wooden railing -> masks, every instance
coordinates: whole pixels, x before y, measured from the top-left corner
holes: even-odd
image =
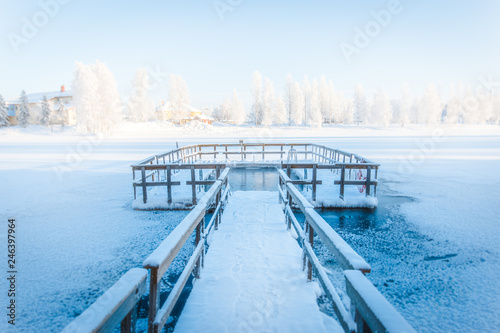
[[[143,268],[133,268],[124,275],[93,304],[65,328],[63,332],[68,333],[113,332],[119,323],[122,333],[135,332],[135,325],[137,313],[137,303],[146,291],[146,278],[149,270],[150,274],[148,319],[148,332],[161,332],[191,274],[194,273],[194,278],[199,278],[207,245],[207,239],[213,230],[217,230],[220,223],[224,205],[229,194],[228,178],[229,168],[226,168],[196,206],[143,263]],[[160,306],[160,291],[159,284],[163,276],[183,246],[190,237],[195,230],[195,249],[189,260],[163,305]],[[208,208],[214,208],[210,221],[205,225],[205,216]]]
[[[160,332],[166,323],[191,273],[194,272],[195,278],[199,278],[204,255],[206,248],[206,240],[212,230],[218,229],[223,206],[229,191],[229,187],[227,183],[229,168],[226,168],[210,189],[194,208],[172,232],[144,262],[142,266],[150,271],[149,307],[148,312],[148,332]],[[196,247],[191,257],[163,305],[160,305],[160,291],[159,284],[166,271],[194,230],[196,230],[195,243]],[[215,210],[210,221],[205,228],[204,218],[208,207],[212,201],[215,201]]]
[[[304,270],[307,266],[307,276],[310,281],[314,272],[323,290],[333,306],[334,311],[341,325],[345,332],[415,332],[412,328],[397,311],[377,290],[363,274],[369,273],[371,268],[327,223],[313,208],[313,207],[294,185],[293,182],[283,170],[279,170],[279,201],[284,203],[284,210],[288,229],[294,228],[304,253],[303,262]],[[334,256],[336,261],[346,276],[346,292],[351,301],[351,309],[346,309],[344,305],[314,251],[314,237],[315,233]],[[298,207],[305,217],[305,228],[303,229],[297,220],[292,210],[292,205]],[[354,319],[349,310],[355,313]]]
[[[137,316],[137,303],[145,293],[146,285],[147,270],[139,268],[133,268],[125,274],[87,309],[67,326],[62,332],[67,333],[110,332],[114,331],[118,324],[120,324],[121,332],[124,333],[135,332],[135,323]]]
[[[322,184],[322,180],[318,179],[317,170],[326,169],[339,174],[339,180],[335,180],[334,184],[339,186],[339,197],[344,201],[345,186],[355,185],[366,187],[365,196],[376,196],[377,182],[379,164],[374,163],[358,155],[320,145],[307,143],[245,143],[241,142],[237,144],[204,144],[181,147],[168,152],[152,156],[131,166],[133,175],[134,200],[137,198],[137,188],[141,188],[144,204],[148,201],[147,191],[148,187],[159,186],[166,186],[168,191],[168,203],[172,203],[172,186],[182,185],[180,181],[172,181],[172,174],[183,169],[191,169],[191,179],[185,183],[192,187],[192,203],[196,206],[196,186],[210,184],[208,180],[197,180],[195,170],[206,169],[217,169],[217,174],[227,166],[246,166],[245,162],[252,164],[272,165],[285,170],[290,178],[292,169],[312,169],[312,179],[294,180],[295,184],[312,185],[312,200],[316,201],[317,191],[317,186]],[[366,179],[358,179],[356,171],[365,169]]]

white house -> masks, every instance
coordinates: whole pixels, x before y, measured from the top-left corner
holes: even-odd
[[[42,109],[42,103],[45,96],[47,98],[51,111],[49,119],[49,123],[54,124],[62,124],[68,126],[76,125],[76,111],[73,105],[73,95],[71,91],[66,91],[63,85],[60,91],[52,92],[47,92],[27,94],[28,102],[28,106],[30,113],[30,123],[35,124],[39,124],[42,117],[41,111]],[[9,119],[11,125],[17,125],[21,101],[18,99],[6,102]],[[62,115],[59,110],[62,104],[64,106]]]

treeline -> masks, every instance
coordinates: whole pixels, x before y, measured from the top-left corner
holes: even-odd
[[[461,83],[451,85],[449,100],[443,102],[435,83],[429,83],[422,97],[411,97],[409,85],[402,83],[399,97],[391,99],[383,88],[378,88],[372,98],[368,97],[362,85],[358,83],[351,97],[335,89],[333,82],[326,79],[324,75],[310,81],[307,76],[300,82],[294,80],[290,74],[287,76],[283,94],[276,94],[273,82],[268,78],[263,78],[260,72],[256,71],[252,76],[251,88],[252,98],[252,105],[247,117],[247,122],[258,125],[320,126],[324,124],[359,124],[379,126],[415,124],[439,124],[443,123],[454,124],[461,123],[466,124],[483,123],[498,124],[500,120],[500,95],[491,89],[474,89]],[[214,110],[214,117],[219,120],[242,123],[233,119],[241,118],[242,110],[230,105],[242,105],[234,91],[232,99],[228,99],[219,107]]]

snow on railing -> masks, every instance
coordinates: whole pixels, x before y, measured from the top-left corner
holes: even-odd
[[[88,308],[67,326],[62,332],[67,333],[113,332],[119,323],[122,332],[130,332],[135,331],[135,324],[137,316],[137,303],[145,293],[146,285],[147,270],[140,268],[133,268],[126,273]]]
[[[160,332],[166,323],[191,273],[194,272],[195,278],[199,278],[204,255],[206,250],[206,240],[210,234],[212,227],[216,230],[221,219],[220,218],[223,208],[223,204],[227,198],[229,190],[227,183],[229,168],[226,168],[209,190],[195,207],[144,262],[142,266],[150,271],[149,309],[148,310],[148,333]],[[169,295],[163,305],[160,305],[160,291],[159,284],[166,271],[194,230],[196,230],[195,243],[196,247],[190,259]],[[211,219],[205,231],[205,226],[204,219],[207,209],[212,201],[215,201],[216,207]]]
[[[412,328],[397,311],[362,274],[371,272],[371,267],[342,239],[312,207],[312,206],[296,187],[284,171],[279,170],[279,200],[285,203],[284,210],[288,229],[295,228],[298,240],[304,250],[303,264],[304,270],[307,265],[307,276],[310,281],[314,272],[323,290],[333,306],[334,311],[341,325],[345,332],[415,332]],[[354,320],[344,305],[315,253],[313,249],[315,232],[321,240],[335,257],[336,261],[344,272],[346,277],[346,293],[351,300],[351,310],[354,310],[355,316]],[[293,203],[299,207],[305,217],[305,231],[299,224],[292,210]],[[370,330],[365,330],[366,326]]]
[[[196,186],[210,184],[214,181],[206,180],[197,180],[195,170],[208,169],[217,169],[217,176],[224,167],[241,167],[252,165],[273,166],[286,170],[290,178],[292,169],[312,169],[312,180],[293,180],[294,184],[312,185],[312,201],[316,201],[317,191],[317,186],[324,184],[317,176],[318,169],[326,169],[339,174],[339,180],[330,180],[335,185],[339,185],[340,206],[344,205],[344,198],[345,186],[352,185],[357,185],[366,196],[375,196],[378,183],[377,176],[379,164],[374,163],[358,155],[320,145],[308,143],[245,143],[241,142],[232,144],[203,144],[186,146],[167,152],[149,157],[131,166],[133,175],[134,199],[137,199],[137,187],[142,190],[142,200],[147,210],[148,192],[148,187],[161,186],[167,187],[168,199],[168,204],[172,204],[172,187],[182,185],[181,181],[172,181],[172,173],[184,169],[191,169],[190,180],[186,180],[186,185],[191,186],[192,206],[197,205]]]
[[[165,324],[192,272],[194,272],[195,278],[199,278],[207,245],[206,241],[212,230],[217,230],[220,223],[224,205],[229,193],[228,178],[229,168],[226,168],[196,206],[143,263],[143,268],[133,268],[125,274],[94,303],[64,329],[64,333],[114,332],[119,323],[122,332],[135,332],[135,326],[137,315],[137,304],[146,291],[146,280],[149,268],[150,274],[148,320],[148,332],[160,332]],[[163,305],[160,308],[160,291],[159,284],[166,271],[194,230],[196,230],[195,243],[196,247],[190,259]],[[205,230],[204,216],[214,202],[216,207]]]

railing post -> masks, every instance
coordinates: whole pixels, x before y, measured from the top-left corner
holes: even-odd
[[[221,198],[222,200],[222,186],[221,186],[216,196],[215,203],[216,210],[219,204],[220,204],[222,208]],[[215,222],[214,229],[217,230],[218,230],[219,223],[220,209],[215,218]]]
[[[171,170],[171,166],[167,166],[167,171],[166,169],[167,175],[167,188],[168,200],[168,204],[171,204],[172,202],[172,193]]]
[[[263,144],[262,147],[262,160],[264,163],[265,159],[265,144]]]
[[[375,170],[375,178],[377,182],[375,185],[374,183],[374,197],[376,197],[377,185],[378,181],[378,166]]]
[[[134,333],[136,332],[135,325],[136,327],[137,313],[137,302],[134,307],[132,309],[125,317],[121,322],[120,328],[120,332],[123,333]]]
[[[191,173],[192,191],[192,203],[194,207],[197,203],[196,192],[196,184],[195,171],[194,166],[191,166]]]
[[[156,170],[157,178],[158,178],[157,181],[160,181],[160,169],[158,169]],[[158,157],[156,154],[155,158],[157,166],[159,163]]]
[[[158,272],[158,267],[153,267],[155,268],[150,268],[150,287],[148,315],[148,333],[154,333],[154,323],[157,311],[160,305],[160,288],[158,288],[158,279],[159,281]]]
[[[309,242],[311,246],[311,248],[313,248],[314,242],[314,231],[313,227],[309,224]],[[308,281],[311,281],[312,279],[312,264],[309,260],[308,265]]]
[[[166,164],[166,159],[164,155],[163,158],[163,164]],[[164,169],[164,179],[166,179],[166,169]]]
[[[345,180],[345,164],[343,164],[341,169],[340,184],[340,199],[344,200],[344,196]]]
[[[195,248],[199,243],[201,239],[201,232],[202,232],[201,228],[202,228],[201,224],[203,223],[203,218],[198,224],[196,228],[195,244]],[[200,256],[197,261],[196,266],[194,270],[194,276],[197,280],[198,279],[200,278],[201,262],[201,256]]]
[[[302,270],[305,271],[307,262],[307,256],[305,246],[303,246],[302,252]],[[306,221],[306,231],[307,233],[307,227],[308,225]],[[303,242],[306,242],[306,240],[303,240]]]
[[[315,164],[314,163],[312,173],[313,171],[312,178],[312,201],[316,201],[316,191],[317,183],[316,185],[317,173],[317,165]]]
[[[135,173],[135,169],[136,168],[132,167],[133,179],[134,196],[134,201],[137,197],[137,190],[135,184],[136,186],[135,181],[135,177],[136,177]]]
[[[151,174],[152,178],[153,183],[155,181],[154,172],[154,170]],[[153,161],[151,161],[150,163],[152,166],[153,162]]]
[[[351,173],[352,169],[350,167],[349,169],[349,180],[351,180]],[[352,159],[353,155],[351,153],[349,163],[352,163]]]
[[[214,145],[214,162],[217,158],[216,155],[217,155],[216,151],[217,147],[218,146]]]
[[[371,179],[371,167],[369,166],[367,166],[367,171],[366,188],[366,196],[368,196],[370,195]]]
[[[143,203],[147,203],[147,194],[146,177],[146,172],[145,167],[141,167],[142,185],[143,199]]]

